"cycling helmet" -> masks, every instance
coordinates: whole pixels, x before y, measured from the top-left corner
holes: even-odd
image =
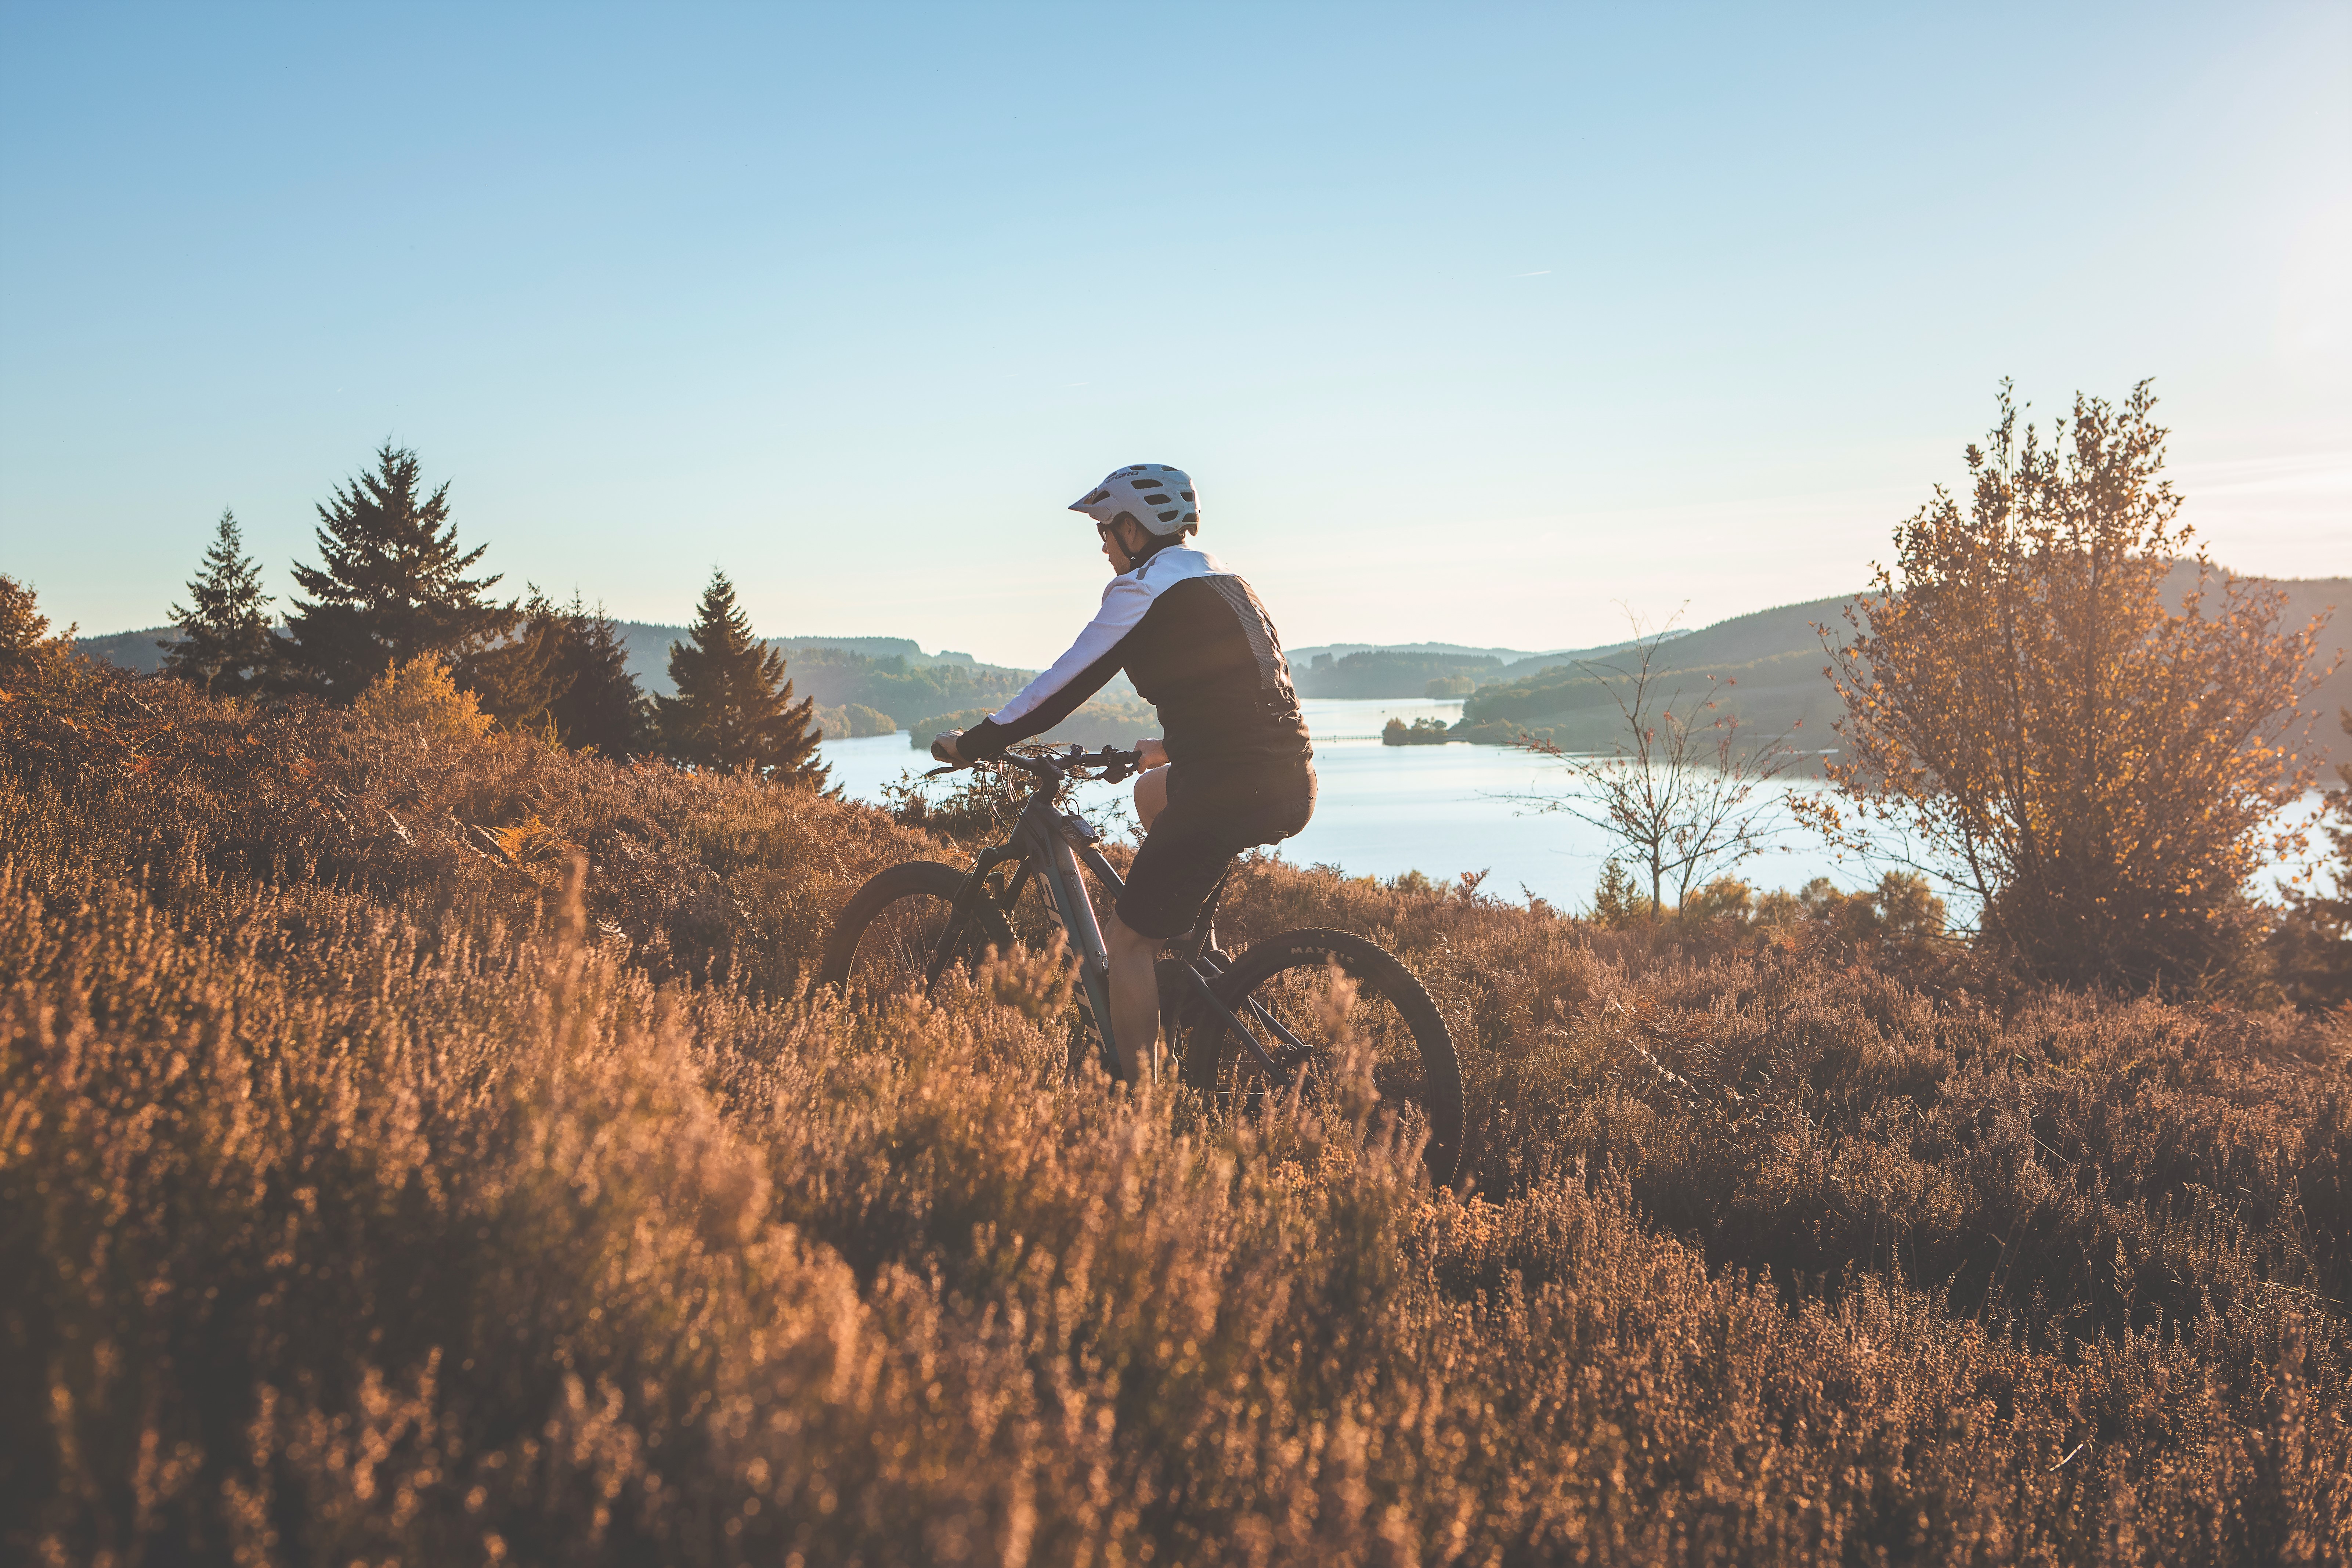
[[[1177,537],[1198,531],[1198,513],[1192,479],[1181,470],[1163,464],[1138,464],[1117,469],[1067,510],[1087,513],[1098,524],[1110,524],[1123,512],[1132,516],[1147,531],[1162,538]]]

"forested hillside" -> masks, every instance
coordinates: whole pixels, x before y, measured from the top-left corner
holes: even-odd
[[[1843,596],[1778,607],[1723,621],[1662,642],[1651,668],[1665,677],[1664,689],[1691,696],[1711,685],[1721,689],[1721,701],[1766,734],[1793,729],[1797,737],[1825,736],[1843,707],[1822,673],[1826,659],[1816,626],[1843,626]],[[1611,691],[1613,668],[1625,668],[1624,649],[1601,653],[1482,687],[1466,700],[1457,738],[1508,744],[1524,732],[1572,751],[1606,751],[1623,722]],[[1801,742],[1806,750],[1834,745],[1832,738]]]
[[[163,668],[163,643],[178,640],[177,629],[169,625],[116,633],[75,637],[74,646],[78,652],[136,673],[152,674]]]
[[[978,663],[970,655],[952,652],[926,653],[914,639],[885,637],[838,638],[785,637],[764,639],[766,645],[784,653],[798,693],[829,708],[858,703],[887,714],[906,727],[925,715],[995,698],[992,709],[1020,688],[1032,673]],[[689,638],[687,626],[615,621],[630,673],[647,695],[668,696],[676,689],[667,670],[671,646]],[[167,626],[74,639],[76,650],[137,673],[152,673],[162,666],[161,644],[177,639],[174,627]]]
[[[1321,653],[1293,671],[1297,689],[1301,697],[1350,699],[1410,697],[1449,694],[1432,690],[1430,682],[1461,681],[1464,691],[1479,677],[1501,669],[1501,661],[1491,656],[1428,653],[1391,650],[1368,650],[1336,656]]]
[[[1407,698],[1431,695],[1433,680],[1466,676],[1474,682],[1455,739],[1508,745],[1523,732],[1574,751],[1606,750],[1618,719],[1603,679],[1628,644],[1504,661],[1505,650],[1458,649],[1447,645],[1383,647],[1302,648],[1294,667],[1298,689],[1306,697]],[[1827,659],[1817,626],[1842,636],[1848,595],[1759,611],[1665,638],[1654,666],[1687,695],[1715,683],[1725,704],[1752,733],[1792,732],[1792,743],[1810,752],[1836,746],[1830,726],[1843,709],[1822,674]],[[992,710],[1020,689],[1034,672],[982,663],[964,653],[927,653],[912,638],[823,638],[785,637],[767,640],[785,653],[797,690],[830,709],[856,703],[890,717],[902,730]],[[2328,615],[2321,660],[2339,665],[2307,704],[2326,720],[2352,702],[2352,578],[2280,580],[2289,625]],[[622,622],[630,668],[647,692],[667,693],[668,646],[687,635],[683,627]],[[76,647],[136,671],[152,671],[160,662],[155,642],[173,636],[171,627],[78,638]],[[1101,697],[1109,728],[1124,731],[1136,698],[1123,677]],[[2336,726],[2323,721],[2312,730],[2313,749],[2330,760],[2351,753]],[[2187,573],[2176,571],[2175,589],[2186,589]]]
[[[909,668],[941,665],[992,671],[1004,668],[980,664],[969,654],[949,651],[929,654],[912,638],[891,637],[835,637],[784,636],[763,640],[785,654],[798,682],[803,649],[856,654],[877,662],[898,658]],[[668,690],[667,661],[669,647],[688,635],[684,626],[624,621],[615,624],[628,654],[631,671],[647,693],[663,694]],[[821,695],[818,701],[832,704],[864,699],[852,696]]]
[[[1799,750],[1816,751],[1837,746],[1832,725],[1843,710],[1823,672],[1829,661],[1819,626],[1843,641],[1847,595],[1781,606],[1721,621],[1662,643],[1652,666],[1668,691],[1678,689],[1687,698],[1712,688],[1721,710],[1738,714],[1748,731],[1768,737],[1787,731]],[[1622,722],[1610,690],[1611,665],[1623,666],[1622,658],[1605,653],[1484,685],[1467,698],[1456,739],[1508,744],[1524,732],[1575,752],[1606,751]],[[2304,705],[2320,715],[2308,738],[2312,752],[2334,761],[2352,754],[2334,717],[2352,701],[2352,582],[2341,577],[2276,581],[2284,595],[2283,625],[2295,628],[2326,616],[2317,667],[2336,666]],[[2175,568],[2169,585],[2176,595],[2187,592],[2194,579],[2187,568]]]
[[[1458,695],[1476,686],[1537,672],[1558,662],[1606,656],[1628,645],[1617,643],[1536,653],[1507,647],[1477,647],[1444,643],[1379,644],[1344,643],[1300,647],[1286,651],[1301,695],[1311,698],[1405,699],[1434,695]],[[1456,691],[1440,693],[1432,689],[1431,681],[1469,681]]]

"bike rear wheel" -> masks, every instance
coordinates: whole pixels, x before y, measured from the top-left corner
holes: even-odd
[[[917,861],[892,867],[876,875],[853,896],[837,919],[826,946],[821,978],[853,1001],[869,1002],[908,990],[922,991],[967,873],[950,865]],[[1009,953],[1017,942],[1000,909],[984,900],[966,914],[950,954],[950,963],[975,968],[992,950]]]
[[[1381,1103],[1427,1131],[1424,1158],[1433,1184],[1446,1185],[1455,1175],[1463,1147],[1464,1107],[1459,1065],[1448,1028],[1420,981],[1395,957],[1363,937],[1338,931],[1307,928],[1277,935],[1252,946],[1211,987],[1270,1050],[1282,1043],[1244,1004],[1253,1002],[1313,1052],[1301,1068],[1304,1093],[1312,1098],[1325,1091],[1344,1035],[1352,1033],[1369,1047],[1373,1080]],[[1186,1020],[1184,1080],[1212,1098],[1240,1107],[1270,1089],[1256,1058],[1218,1022],[1195,1017]],[[1344,1015],[1334,1017],[1328,1000],[1328,973],[1333,965],[1355,983],[1355,1000]]]

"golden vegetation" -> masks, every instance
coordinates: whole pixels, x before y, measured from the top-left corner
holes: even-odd
[[[474,693],[457,687],[446,660],[426,652],[393,664],[362,691],[352,705],[362,719],[386,727],[412,727],[436,740],[461,744],[483,738],[494,725],[491,716],[481,711]]]
[[[1820,920],[1733,942],[1670,923],[1612,931],[1423,879],[1386,885],[1256,861],[1236,896],[1237,938],[1312,922],[1371,932],[1413,962],[1456,1029],[1479,1120],[1472,1194],[1432,1193],[1376,1123],[1217,1125],[1181,1091],[1119,1099],[1065,1074],[1064,990],[1032,959],[928,1005],[852,1014],[800,988],[835,906],[877,867],[942,848],[932,831],[858,806],[736,775],[617,764],[497,736],[475,744],[305,705],[240,709],[177,686],[38,660],[0,682],[0,1553],[20,1561],[284,1563],[2266,1562],[2340,1558],[2352,1547],[2345,1309],[2352,1280],[2352,1103],[2342,1023],[1913,981]]]
[[[2188,542],[2177,493],[2159,477],[2167,432],[2153,422],[2154,395],[2143,382],[2120,408],[2081,395],[2045,447],[2003,389],[1996,428],[1966,454],[1974,488],[1966,506],[1943,490],[1897,531],[1897,563],[1848,616],[1858,635],[1833,653],[1848,756],[1830,767],[1850,809],[1815,802],[1832,833],[1859,845],[1879,826],[1907,835],[1978,900],[1986,946],[2040,979],[2194,991],[2225,987],[2252,964],[2261,929],[2240,891],[2263,859],[2300,841],[2273,826],[2280,809],[2310,785],[2315,771],[2289,752],[2297,703],[2326,671],[2311,667],[2319,627],[2281,628],[2282,594],[2210,569],[2203,561],[2180,608],[2168,604],[2167,577]]]

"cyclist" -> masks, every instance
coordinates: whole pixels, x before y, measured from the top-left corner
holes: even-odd
[[[1124,1079],[1132,1083],[1156,1069],[1159,1011],[1155,965],[1162,942],[1190,931],[1234,855],[1299,833],[1312,816],[1317,789],[1310,742],[1275,626],[1248,584],[1215,558],[1183,542],[1199,529],[1195,487],[1186,473],[1164,464],[1137,464],[1118,469],[1068,509],[1090,516],[1114,574],[1097,613],[1068,650],[1003,708],[972,728],[935,739],[932,754],[951,765],[984,759],[1060,721],[1123,669],[1157,712],[1165,735],[1137,742],[1147,768],[1134,786],[1138,816],[1148,831],[1104,934],[1110,962],[1111,1028]]]

